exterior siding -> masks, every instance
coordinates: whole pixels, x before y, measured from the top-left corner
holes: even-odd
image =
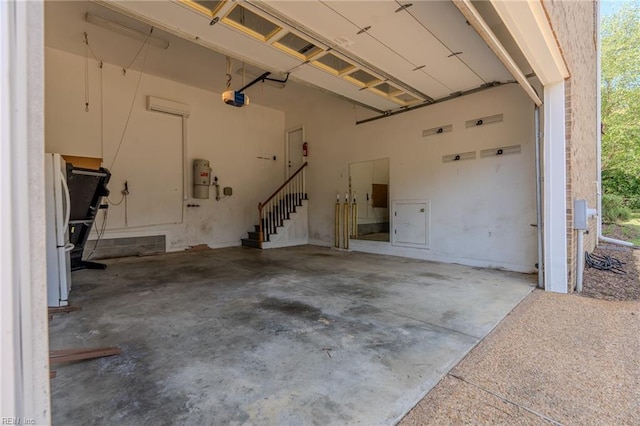
[[[542,0],[547,12],[571,76],[565,81],[566,97],[567,196],[567,241],[569,279],[568,286],[570,292],[574,289],[576,254],[576,233],[573,229],[573,201],[577,199],[586,199],[590,208],[595,208],[597,203],[596,185],[597,177],[597,92],[597,31],[596,19],[597,1],[575,1]],[[597,217],[589,221],[589,230],[585,237],[585,250],[592,251],[597,244]]]

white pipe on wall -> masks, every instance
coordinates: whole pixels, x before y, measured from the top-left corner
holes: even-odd
[[[602,194],[601,187],[601,136],[602,126],[601,109],[601,47],[600,24],[600,2],[597,2],[596,6],[596,36],[597,40],[596,49],[596,94],[597,98],[596,113],[596,131],[597,153],[596,157],[597,177],[596,185],[597,197],[597,207],[596,205],[598,219],[597,222],[597,234],[596,245],[598,245],[598,239],[602,237],[602,202],[601,198]]]
[[[630,247],[636,247],[633,243],[621,240],[611,238],[600,235],[598,240],[608,243],[620,245]]]
[[[576,277],[576,292],[582,292],[583,279],[584,261],[584,230],[580,229],[577,232],[577,247]]]
[[[602,156],[601,152],[602,146],[601,119],[601,47],[600,24],[600,2],[597,2],[596,9],[596,35],[597,39],[596,84],[597,101],[596,118],[596,131],[597,153],[596,159],[597,171],[596,191],[597,197],[597,237],[596,245],[600,241],[630,247],[636,247],[633,243],[603,236],[602,231],[602,170]]]

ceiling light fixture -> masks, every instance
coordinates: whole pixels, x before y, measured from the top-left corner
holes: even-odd
[[[142,41],[147,40],[149,44],[166,50],[169,46],[169,41],[148,34],[144,32],[104,17],[87,12],[85,16],[87,22],[104,28],[117,33]],[[150,27],[150,31],[152,31],[154,27]]]

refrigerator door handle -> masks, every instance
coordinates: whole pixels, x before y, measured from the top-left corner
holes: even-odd
[[[63,233],[67,231],[70,219],[70,195],[69,188],[64,175],[60,174],[59,176],[64,190],[65,204],[66,210],[64,216]]]

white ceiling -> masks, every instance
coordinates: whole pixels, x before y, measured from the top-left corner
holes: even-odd
[[[252,0],[227,3],[220,11],[221,17],[238,2],[283,27],[283,31],[293,31],[324,49],[328,48],[383,80],[388,80],[423,101],[443,98],[455,93],[474,89],[491,82],[512,80],[511,76],[449,0],[439,1],[413,0],[410,7],[400,8],[409,1],[320,1],[310,0],[265,2]],[[94,51],[105,62],[126,66],[134,58],[142,42],[88,23],[84,19],[87,10],[147,33],[153,24],[153,35],[167,40],[171,43],[167,50],[151,46],[144,71],[220,93],[225,89],[225,54],[237,58],[235,70],[244,61],[256,67],[248,71],[247,80],[265,70],[284,74],[290,70],[291,81],[313,85],[379,111],[388,111],[401,108],[397,102],[353,84],[342,77],[331,74],[252,37],[222,22],[210,26],[210,19],[176,1],[116,1],[107,3],[108,9],[92,2],[45,2],[45,45],[81,55],[86,54],[82,33],[86,31]],[[479,2],[493,25],[499,28],[501,24],[488,2]],[[277,94],[287,102],[285,91],[295,98],[295,90],[287,88]],[[241,87],[242,79],[234,71],[234,89]],[[367,31],[357,34],[362,28],[370,27]]]
[[[252,2],[265,9],[274,9],[336,45],[347,40],[347,46],[336,46],[335,48],[348,52],[348,56],[360,58],[413,89],[433,99],[442,98],[455,92],[470,90],[486,83],[511,79],[510,75],[451,2],[447,1],[414,1],[412,6],[396,12],[401,5],[410,2],[382,1],[299,1]],[[358,35],[358,30],[371,26],[370,30]],[[420,65],[424,67],[414,72]]]
[[[119,66],[126,67],[137,54],[142,42],[120,34],[86,22],[85,17],[87,11],[105,17],[147,33],[150,26],[89,1],[49,1],[45,2],[45,46],[84,56],[88,53],[93,58],[83,42],[83,33],[87,32],[91,48],[99,59],[105,62]],[[158,29],[154,29],[153,35],[170,42],[167,50],[150,45],[143,71],[147,73],[217,93],[221,93],[226,89],[225,56],[210,49]],[[322,95],[316,90],[311,89],[289,81],[284,89],[274,88],[283,86],[267,84],[253,87],[247,91],[252,103],[267,105],[276,109],[285,110],[296,100],[302,96],[310,100]],[[243,85],[243,62],[234,60],[232,88],[237,89]],[[266,70],[246,65],[245,80],[249,81]],[[143,62],[140,57],[131,65],[131,69],[140,70]]]

